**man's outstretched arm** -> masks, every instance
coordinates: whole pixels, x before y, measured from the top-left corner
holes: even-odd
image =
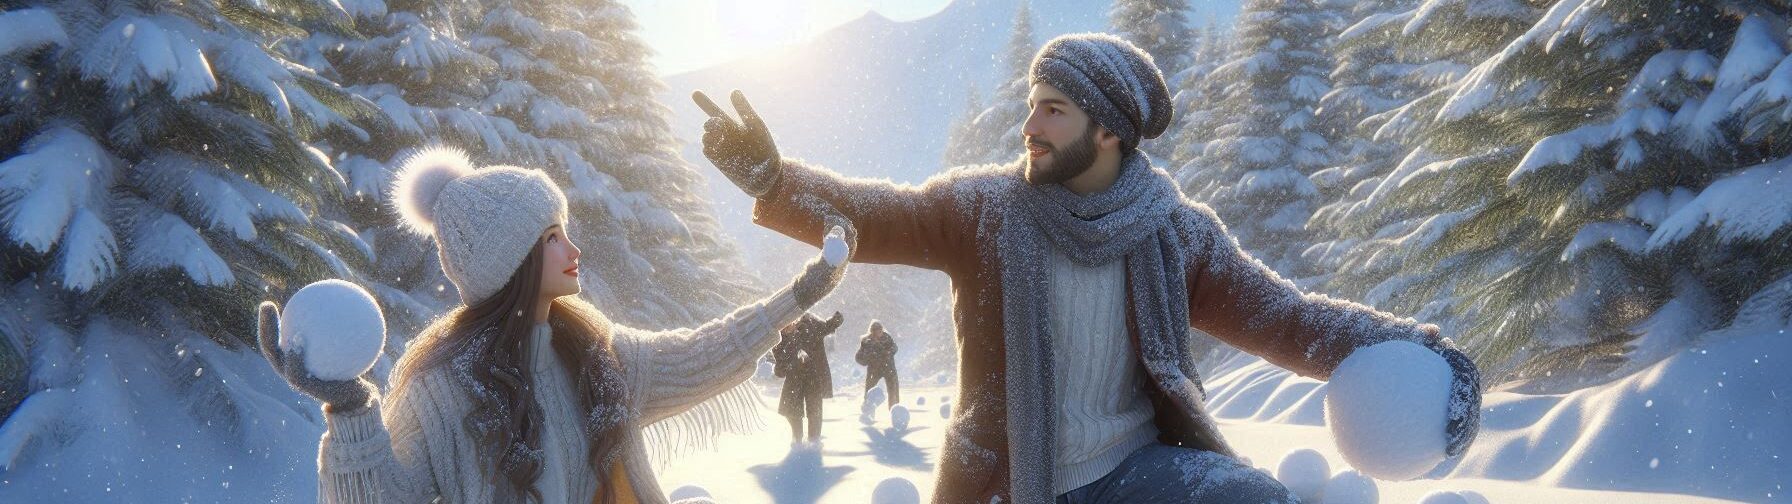
[[[886,180],[844,178],[827,169],[780,156],[767,127],[738,90],[730,96],[740,119],[731,117],[701,92],[693,92],[693,101],[709,115],[703,137],[704,153],[731,181],[755,199],[754,223],[816,246],[827,219],[836,215],[850,221],[857,232],[853,262],[908,265],[943,270],[951,257],[971,250],[973,216],[961,204],[948,180],[937,177],[920,186],[899,185]]]
[[[1388,341],[1401,340],[1417,343],[1437,352],[1453,371],[1447,445],[1447,454],[1458,455],[1474,439],[1479,424],[1480,382],[1477,366],[1448,339],[1440,338],[1438,327],[1382,312],[1361,304],[1303,292],[1243,250],[1210,210],[1202,208],[1186,226],[1194,246],[1188,276],[1191,325],[1232,345],[1302,375],[1327,380],[1339,364],[1355,350]]]

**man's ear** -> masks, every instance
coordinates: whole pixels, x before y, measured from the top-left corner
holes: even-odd
[[[1096,138],[1099,149],[1105,149],[1118,150],[1120,146],[1121,141],[1119,136],[1110,132],[1104,127],[1097,125]]]

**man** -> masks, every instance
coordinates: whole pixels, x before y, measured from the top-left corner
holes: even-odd
[[[1243,251],[1209,207],[1184,199],[1170,177],[1136,149],[1140,141],[1160,135],[1170,123],[1171,103],[1160,72],[1146,53],[1112,35],[1086,34],[1058,37],[1043,46],[1031,65],[1030,114],[1022,128],[1028,155],[1010,164],[956,168],[917,187],[846,177],[778,154],[769,131],[738,90],[732,98],[741,120],[735,121],[699,92],[692,96],[712,117],[705,125],[704,153],[727,177],[756,199],[754,218],[758,224],[814,244],[828,212],[838,211],[856,225],[858,244],[853,261],[910,265],[943,271],[952,279],[960,365],[958,406],[946,431],[934,497],[935,503],[1160,502],[1280,502],[1294,499],[1268,475],[1239,464],[1207,413],[1189,345],[1191,326],[1302,375],[1325,379],[1352,350],[1388,340],[1416,341],[1440,353],[1455,371],[1446,452],[1457,455],[1475,436],[1480,399],[1475,365],[1430,327],[1357,304],[1303,293]]]
[[[857,363],[866,367],[866,378],[864,388],[867,392],[881,380],[890,394],[887,407],[891,409],[900,402],[900,390],[894,359],[897,349],[892,336],[886,333],[880,321],[873,320],[870,325],[867,334],[861,337],[859,348],[854,356]]]
[[[781,339],[768,356],[773,362],[775,375],[784,378],[779,404],[779,413],[787,418],[791,426],[793,445],[803,441],[804,416],[808,417],[807,443],[819,444],[822,419],[822,401],[833,396],[832,377],[827,358],[825,338],[836,331],[844,322],[842,314],[836,311],[827,321],[806,313],[797,320],[781,330]]]

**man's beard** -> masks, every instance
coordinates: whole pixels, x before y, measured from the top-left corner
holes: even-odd
[[[1024,176],[1029,185],[1060,184],[1084,173],[1091,167],[1096,158],[1095,125],[1090,123],[1085,129],[1084,136],[1062,149],[1042,140],[1029,140],[1031,144],[1047,148],[1051,161],[1049,166],[1043,167],[1036,163],[1037,158],[1029,156]]]

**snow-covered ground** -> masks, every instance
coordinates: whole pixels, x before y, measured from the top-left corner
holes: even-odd
[[[1784,333],[1768,332],[1710,341],[1666,359],[1634,375],[1609,384],[1558,395],[1528,395],[1498,391],[1487,394],[1480,438],[1466,454],[1411,482],[1376,482],[1381,503],[1415,503],[1438,491],[1473,491],[1495,502],[1615,502],[1636,503],[1787,502],[1783,487],[1792,471],[1792,433],[1787,432],[1789,407],[1779,397],[1792,390],[1792,367],[1779,363],[1789,355]],[[872,502],[873,491],[883,482],[896,477],[912,482],[924,498],[931,493],[944,423],[939,407],[954,395],[951,387],[904,389],[905,403],[913,412],[907,431],[893,430],[883,409],[874,425],[864,425],[859,418],[861,394],[851,385],[840,387],[826,406],[821,448],[792,447],[784,419],[768,408],[763,413],[767,430],[753,436],[728,436],[711,452],[689,456],[663,467],[659,477],[667,490],[695,484],[728,503]],[[1348,468],[1324,422],[1324,382],[1301,378],[1247,355],[1225,361],[1208,381],[1211,405],[1229,441],[1255,466],[1274,473],[1285,454],[1308,447],[1325,456],[1332,474]],[[776,404],[775,386],[767,386],[767,404]]]

